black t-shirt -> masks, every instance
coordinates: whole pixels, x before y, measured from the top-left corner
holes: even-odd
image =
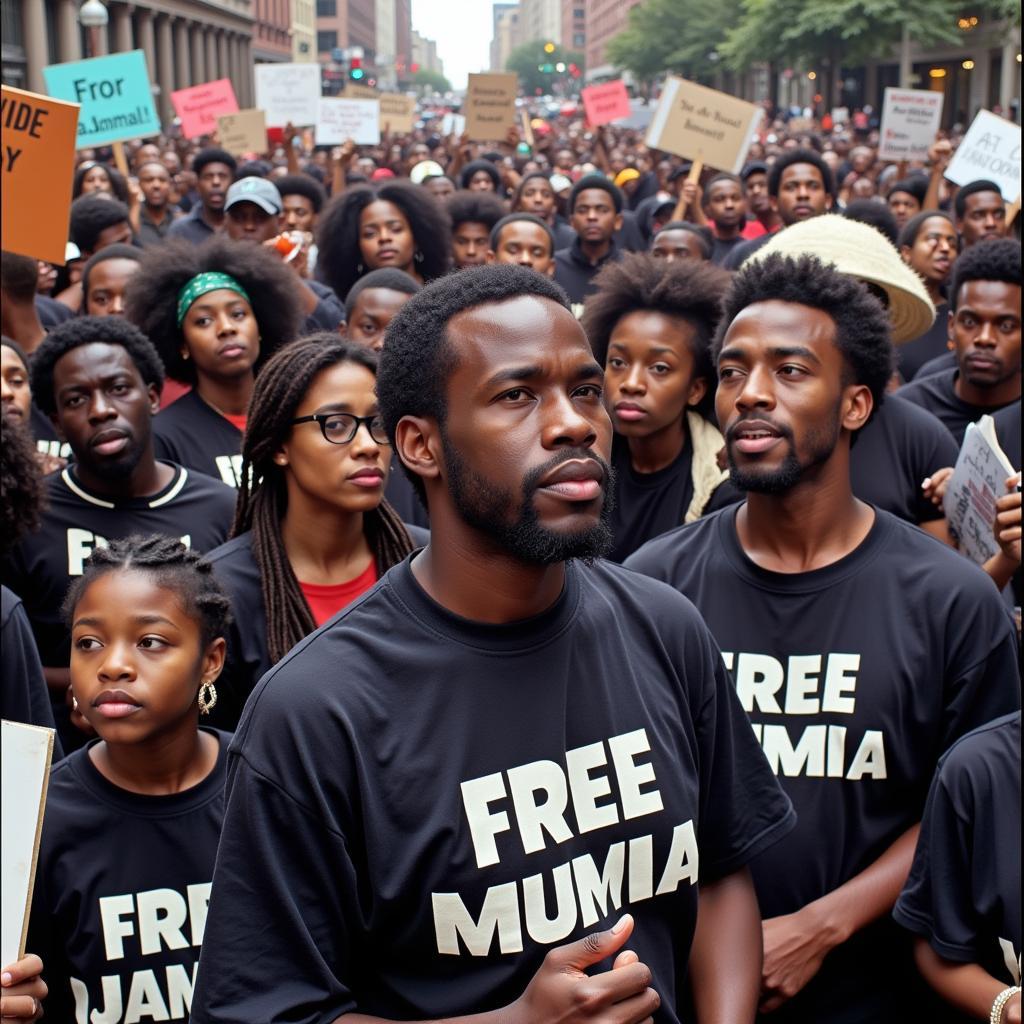
[[[960,370],[953,369],[925,377],[920,377],[899,389],[898,395],[930,411],[944,423],[953,435],[958,446],[962,444],[967,425],[978,420],[984,414],[991,415],[1005,406],[978,406],[963,401],[953,389]]]
[[[117,500],[88,492],[75,477],[73,466],[45,478],[47,504],[39,532],[25,536],[4,564],[5,581],[23,600],[44,666],[67,666],[69,657],[68,634],[61,618],[61,606],[72,578],[81,574],[86,559],[95,545],[134,534],[164,534],[181,538],[198,551],[209,551],[225,540],[233,518],[235,494],[231,489],[217,481],[175,465],[173,479],[163,490],[152,496]]]
[[[36,444],[37,449],[45,454],[61,457],[69,460],[73,458],[70,446],[67,442],[61,441],[51,420],[33,402],[30,407],[29,427]]]
[[[936,317],[930,328],[919,337],[897,346],[898,369],[905,383],[911,381],[929,361],[947,353],[948,333],[948,314],[949,308],[947,303],[940,303],[936,308]]]
[[[154,448],[158,456],[218,480],[237,488],[241,472],[241,447],[243,435],[240,430],[203,400],[194,389],[161,410],[153,419]]]
[[[563,594],[547,612],[520,623],[493,625],[461,619],[432,601],[415,580],[408,560],[388,572],[378,585],[306,640],[264,678],[248,702],[229,759],[227,808],[194,1007],[193,1020],[327,1023],[353,1009],[399,1019],[433,1018],[497,1008],[520,996],[549,948],[611,924],[626,907],[637,922],[630,946],[650,967],[663,1004],[658,1020],[673,1023],[695,924],[697,882],[731,874],[792,827],[791,809],[764,763],[711,638],[691,605],[668,588],[607,563],[568,566]]]
[[[867,538],[849,555],[822,569],[798,574],[773,573],[758,566],[744,553],[736,534],[736,505],[650,542],[625,564],[670,583],[694,602],[719,644],[762,747],[798,812],[797,829],[751,864],[764,917],[789,914],[837,888],[871,864],[920,817],[938,758],[957,738],[978,725],[1020,707],[1015,628],[988,576],[939,541],[879,509]],[[905,935],[888,918],[864,930],[829,955],[817,977],[780,1012],[780,1020],[825,1024],[841,1011],[852,1020],[894,1020],[914,971]],[[875,1016],[879,993],[894,1016]],[[873,1007],[857,1017],[859,1004]]]
[[[1000,718],[972,732],[956,743],[940,761],[927,801],[913,867],[892,915],[907,929],[926,938],[940,956],[956,963],[976,963],[1007,985],[1020,984],[1021,926],[1021,717],[1019,712]]]
[[[924,496],[921,487],[923,480],[939,469],[955,465],[959,449],[947,427],[935,416],[919,406],[895,395],[888,395],[867,425],[855,434],[850,459],[851,486],[856,496],[914,524],[941,519],[944,512]]]
[[[203,781],[188,790],[168,796],[147,796],[125,790],[108,781],[92,764],[88,747],[74,752],[52,770],[47,795],[27,948],[42,957],[49,994],[43,1004],[46,1019],[56,1022],[88,1021],[115,1024],[139,1021],[188,1021],[195,968],[201,946],[224,805],[228,734],[214,733],[221,747],[215,767]]]
[[[11,721],[52,729],[55,725],[47,688],[31,628],[20,599],[3,585],[0,589],[0,685],[0,718]],[[53,762],[60,760],[63,756],[59,737],[54,736]]]
[[[34,300],[34,304],[42,326],[48,331],[62,323],[73,318],[75,314],[73,310],[51,297],[37,294]]]
[[[230,598],[232,609],[232,622],[229,628],[226,664],[217,682],[218,699],[208,718],[209,725],[232,731],[236,728],[245,702],[257,683],[271,667],[267,639],[267,619],[260,572],[252,552],[251,533],[247,531],[208,553],[216,575]],[[416,547],[424,546],[430,540],[427,532],[414,526],[406,526]]]
[[[956,353],[952,351],[947,351],[929,360],[920,367],[915,376],[915,380],[922,379],[944,371],[956,369],[958,365]]]
[[[689,438],[675,461],[662,469],[652,473],[639,473],[632,466],[628,445],[623,438],[617,437],[613,446],[612,461],[615,472],[615,502],[611,514],[614,545],[609,557],[612,561],[621,562],[649,540],[681,525],[692,501],[694,491],[691,471],[693,450]],[[715,489],[704,509],[706,513],[743,499],[743,495],[727,479]]]
[[[716,236],[713,240],[711,262],[720,266],[724,265],[727,258],[736,248],[747,240],[738,236],[731,239],[721,239]]]
[[[1013,467],[1017,470],[1021,470],[1021,401],[1017,400],[994,414],[993,418],[996,435],[1000,445]]]
[[[738,270],[746,260],[750,256],[759,250],[776,236],[777,233],[766,234],[750,240],[744,240],[729,251],[722,265],[729,270]]]
[[[620,260],[624,251],[613,238],[607,255],[596,264],[592,264],[582,251],[580,240],[577,238],[570,247],[555,252],[555,264],[554,279],[566,292],[572,304],[580,304],[585,302],[586,297],[594,292],[593,279],[606,263]]]
[[[345,310],[334,290],[324,283],[311,279],[304,279],[303,283],[313,291],[319,300],[314,310],[306,317],[303,326],[303,334],[308,334],[320,331],[332,331],[337,332],[341,324],[345,319]]]

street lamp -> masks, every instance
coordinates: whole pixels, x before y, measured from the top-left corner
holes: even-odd
[[[96,56],[98,49],[98,37],[99,31],[107,26],[109,19],[108,12],[102,0],[84,0],[78,12],[78,18],[81,25],[87,29],[88,48],[90,57]]]

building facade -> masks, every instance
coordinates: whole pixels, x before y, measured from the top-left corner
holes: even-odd
[[[292,57],[292,42],[291,37],[292,27],[291,0],[253,0],[253,23],[252,46],[253,59],[256,63],[275,62],[289,62]]]
[[[424,70],[430,71],[444,75],[443,63],[438,56],[436,42],[423,36],[415,30],[411,31],[411,59],[409,63],[410,71],[413,64]]]
[[[142,48],[145,54],[157,109],[162,121],[169,122],[174,116],[169,94],[175,90],[221,78],[231,78],[240,107],[251,107],[254,102],[253,73],[253,2],[245,0],[104,0],[110,17],[106,28],[88,32],[78,23],[79,3],[74,0],[5,0],[0,7],[3,19],[3,83],[45,94],[42,69],[49,64],[75,61],[87,57]]]
[[[605,48],[610,40],[625,29],[628,19],[629,12],[641,0],[585,0],[586,46],[586,79],[591,80],[616,75],[616,69],[606,61]]]
[[[292,16],[291,34],[292,38],[292,61],[301,63],[317,61],[316,42],[316,23],[315,0],[291,0]]]
[[[519,34],[518,30],[519,8],[518,3],[495,3],[492,10],[493,24],[492,40],[490,46],[490,69],[497,72],[504,71],[509,55],[518,43]]]
[[[563,23],[562,0],[520,0],[517,30],[518,44],[537,41],[551,42],[557,45],[562,43],[562,31]]]
[[[580,52],[586,54],[587,41],[586,22],[586,0],[562,0],[562,15],[561,44],[565,50]]]

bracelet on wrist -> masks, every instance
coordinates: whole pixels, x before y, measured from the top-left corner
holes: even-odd
[[[1014,996],[1021,992],[1021,986],[1010,986],[998,994],[993,1002],[990,1014],[989,1024],[1002,1024],[1003,1016],[1003,1012],[1006,1005]]]

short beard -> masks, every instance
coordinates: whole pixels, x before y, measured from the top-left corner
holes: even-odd
[[[805,475],[828,460],[836,448],[841,432],[841,425],[839,417],[840,404],[837,403],[834,416],[830,420],[832,426],[810,431],[807,436],[808,456],[802,461],[798,458],[793,434],[788,429],[778,428],[789,448],[781,464],[775,470],[766,470],[751,466],[740,468],[733,457],[732,433],[742,422],[737,423],[729,432],[727,447],[731,483],[739,489],[748,492],[776,495],[786,493],[802,481]]]
[[[126,450],[115,460],[91,464],[92,471],[99,477],[112,483],[118,483],[127,479],[132,475],[145,454],[146,445],[145,441],[134,438]]]
[[[513,491],[496,488],[493,483],[467,465],[446,435],[443,439],[449,491],[456,512],[464,522],[490,539],[505,552],[518,561],[533,565],[551,565],[575,559],[588,563],[607,554],[613,542],[610,518],[614,490],[612,469],[606,462],[585,449],[570,449],[526,475],[518,499]],[[599,519],[593,526],[566,535],[547,529],[540,524],[533,500],[538,482],[560,464],[571,459],[592,459],[601,465],[605,474],[602,483],[604,498]],[[518,505],[518,512],[510,522],[509,515]]]

